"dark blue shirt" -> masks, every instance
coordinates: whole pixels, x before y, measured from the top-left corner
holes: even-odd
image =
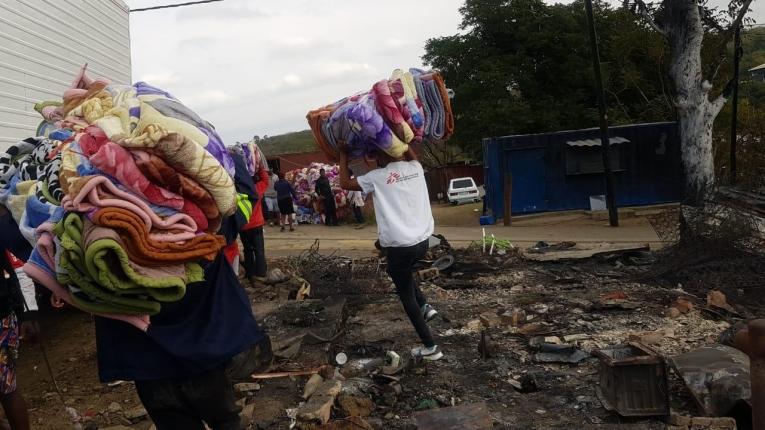
[[[32,247],[26,239],[21,234],[18,225],[9,212],[4,215],[0,216],[0,249],[7,249],[18,258],[24,261],[26,261],[31,253]]]
[[[297,199],[296,194],[291,184],[287,180],[281,179],[274,184],[274,188],[277,194],[277,199],[290,198]]]
[[[185,296],[179,302],[162,304],[162,312],[152,318],[152,324],[146,333],[124,322],[96,317],[96,334],[99,374],[101,381],[126,380],[148,380],[172,378],[183,378],[222,366],[234,356],[262,340],[264,336],[252,313],[249,300],[233,271],[221,252],[215,261],[205,268],[205,281],[189,285]],[[238,228],[232,216],[223,220],[221,231],[228,243],[235,239]]]

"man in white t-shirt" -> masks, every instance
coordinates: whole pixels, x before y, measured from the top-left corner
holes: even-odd
[[[428,248],[428,240],[434,230],[434,225],[424,171],[411,148],[403,159],[395,159],[383,152],[378,152],[377,157],[378,168],[356,179],[351,179],[348,164],[347,155],[341,151],[340,160],[340,184],[343,189],[354,191],[362,191],[373,196],[380,245],[386,252],[388,274],[392,277],[405,310],[420,338],[423,345],[412,350],[412,354],[427,360],[439,360],[443,355],[435,342],[426,323],[438,314],[426,301],[412,273],[415,262],[425,256]]]

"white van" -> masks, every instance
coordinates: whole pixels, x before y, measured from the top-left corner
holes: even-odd
[[[472,177],[455,178],[451,180],[448,191],[448,199],[451,204],[456,205],[461,203],[480,202],[482,197],[479,189],[476,185]]]

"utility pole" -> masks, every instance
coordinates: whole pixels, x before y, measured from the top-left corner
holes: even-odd
[[[736,156],[738,134],[737,136],[738,108],[739,68],[740,61],[743,51],[741,44],[741,24],[735,29],[734,46],[734,70],[733,81],[732,104],[731,138],[730,141],[730,183],[735,184],[737,180],[737,154]]]
[[[598,98],[600,123],[601,147],[606,189],[606,202],[609,215],[609,222],[611,226],[615,227],[619,225],[618,212],[616,207],[613,177],[610,165],[610,140],[608,134],[608,122],[607,115],[600,63],[597,36],[595,26],[592,0],[585,0],[585,6],[588,24],[589,34],[597,94]]]

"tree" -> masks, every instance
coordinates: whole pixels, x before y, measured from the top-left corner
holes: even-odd
[[[540,0],[467,0],[460,10],[463,17],[460,34],[428,40],[424,62],[441,70],[448,85],[456,91],[452,102],[456,118],[456,132],[452,139],[472,155],[480,157],[481,139],[487,137],[593,127],[597,125],[597,102],[591,74],[591,64],[583,3],[578,1],[568,5],[549,5]],[[674,119],[674,111],[669,90],[667,46],[661,36],[649,29],[635,14],[624,8],[613,8],[599,1],[596,5],[596,17],[601,38],[601,54],[611,122],[616,124]]]
[[[752,0],[732,0],[726,13],[719,13],[716,9],[708,7],[705,0],[664,0],[647,4],[642,0],[636,0],[633,6],[645,19],[652,29],[666,38],[669,44],[671,55],[670,77],[673,83],[681,137],[681,148],[686,180],[686,190],[690,203],[700,203],[710,192],[715,182],[713,146],[713,126],[715,120],[727,101],[729,94],[728,88],[719,94],[713,95],[713,85],[721,65],[726,44],[731,38],[736,28],[741,25]],[[717,54],[705,63],[701,57],[706,33],[717,38]]]

